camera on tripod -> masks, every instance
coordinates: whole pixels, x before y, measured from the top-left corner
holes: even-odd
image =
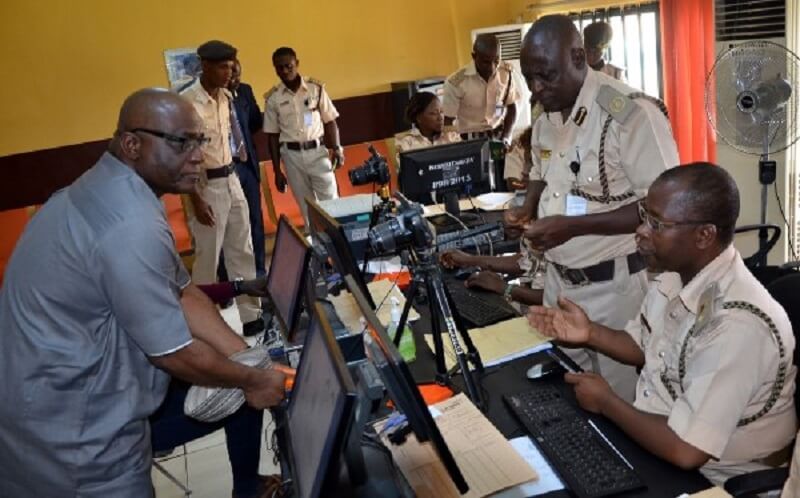
[[[386,159],[379,154],[371,144],[369,147],[370,157],[360,166],[349,171],[349,175],[350,181],[353,186],[360,186],[370,183],[374,183],[382,185],[390,183],[390,177],[389,168]]]
[[[420,251],[431,248],[433,243],[433,235],[429,226],[423,216],[423,210],[420,204],[410,202],[399,194],[400,204],[395,215],[383,222],[375,225],[368,233],[369,244],[374,254],[381,256],[394,255],[403,249],[410,248]]]

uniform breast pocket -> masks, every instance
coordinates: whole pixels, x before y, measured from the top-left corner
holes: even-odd
[[[290,126],[294,126],[296,123],[296,115],[294,107],[289,99],[278,103],[278,110],[279,120],[282,124]]]

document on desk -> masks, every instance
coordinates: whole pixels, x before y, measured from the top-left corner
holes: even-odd
[[[430,217],[445,214],[445,208],[444,204],[435,204],[431,205],[423,205],[423,217]],[[459,202],[459,209],[462,211],[467,211],[473,209],[473,207],[479,207],[469,199],[460,199]]]
[[[491,498],[524,498],[541,495],[549,492],[564,489],[564,485],[559,478],[550,465],[529,437],[525,436],[513,439],[509,441],[514,448],[527,463],[537,472],[539,479],[535,481],[527,482],[492,495]]]
[[[395,446],[385,440],[392,453],[394,459],[416,494],[418,498],[482,498],[523,483],[538,480],[536,472],[481,412],[472,403],[465,395],[459,395],[434,405],[431,410],[440,431],[470,488],[468,494],[460,495],[445,470],[430,442],[420,444],[412,434],[403,445]]]
[[[481,209],[487,211],[499,211],[507,209],[511,201],[515,196],[515,192],[492,192],[479,195],[474,198],[476,206]]]
[[[391,281],[383,279],[371,282],[367,285],[374,302],[380,306],[377,312],[377,316],[383,325],[387,326],[390,322],[391,303],[387,295],[391,292],[391,296],[397,297],[400,302],[401,310],[406,300],[399,288]],[[361,332],[360,319],[362,315],[355,300],[349,292],[343,291],[337,296],[330,296],[329,299],[333,305],[339,318],[351,334],[357,334]],[[409,313],[408,321],[413,322],[419,318],[419,314],[412,308]]]
[[[732,498],[732,495],[726,492],[723,488],[719,487],[714,487],[706,490],[689,495],[685,493],[676,498]]]
[[[470,336],[480,354],[485,367],[495,366],[551,347],[550,339],[531,327],[525,317],[518,317],[485,327],[469,330]],[[450,369],[457,364],[456,358],[451,342],[446,334],[442,333],[446,367]],[[434,350],[433,335],[427,334],[425,339],[430,349]]]

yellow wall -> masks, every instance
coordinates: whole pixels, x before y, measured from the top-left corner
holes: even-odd
[[[259,95],[276,82],[270,61],[271,51],[282,44],[296,48],[303,73],[326,81],[331,95],[337,98],[387,91],[389,82],[450,73],[470,58],[470,29],[506,23],[511,17],[510,0],[499,1],[481,0],[244,0],[233,2],[205,0],[181,1],[138,0],[130,3],[105,0],[6,0],[0,3],[0,89],[5,97],[0,120],[0,156],[110,137],[120,102],[128,93],[143,86],[166,86],[163,49],[195,46],[210,38],[225,39],[239,48],[245,78]]]

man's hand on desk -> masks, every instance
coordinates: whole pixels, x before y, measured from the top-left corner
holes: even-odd
[[[482,271],[471,274],[467,279],[465,283],[468,288],[477,288],[482,289],[499,294],[503,294],[507,285],[504,279],[499,274],[489,271]]]
[[[570,345],[583,345],[589,342],[591,334],[592,324],[583,309],[573,302],[563,297],[559,297],[558,302],[559,308],[553,308],[541,306],[530,306],[527,316],[530,324],[544,335],[551,337],[560,342]]]
[[[470,266],[474,266],[474,261],[475,257],[460,250],[449,250],[445,251],[439,255],[440,264],[447,269],[452,269]]]
[[[576,397],[579,404],[583,409],[593,413],[603,414],[605,407],[611,399],[616,396],[606,381],[597,373],[566,373],[564,377],[565,381],[574,386]]]
[[[531,241],[533,248],[540,251],[544,251],[560,245],[572,239],[575,235],[571,222],[573,217],[560,215],[556,215],[534,220],[526,225],[524,231],[523,236]]]
[[[284,399],[286,376],[283,372],[276,369],[254,369],[246,386],[242,386],[247,403],[252,407],[258,410],[263,409],[277,405]]]

